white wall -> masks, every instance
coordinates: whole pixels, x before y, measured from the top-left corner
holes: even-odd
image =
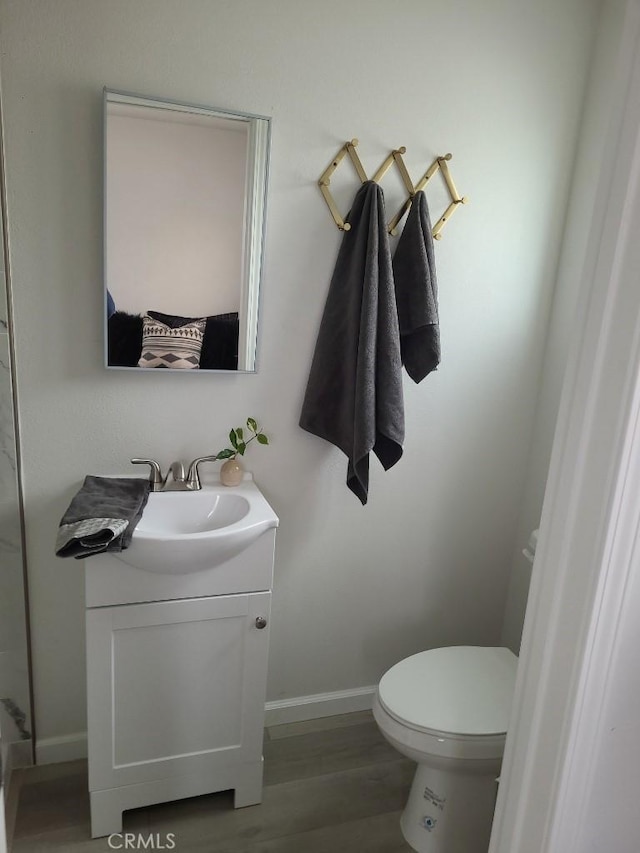
[[[616,634],[603,692],[605,698],[593,745],[593,757],[583,809],[584,818],[575,829],[577,838],[573,849],[582,853],[600,853],[605,850],[615,853],[634,853],[638,848],[637,793],[640,789],[640,671],[637,662],[640,639],[640,574],[636,560],[635,570],[630,573],[620,620],[615,628]]]
[[[159,121],[158,110],[141,107],[123,109],[112,104],[108,111],[106,142],[107,178],[107,237],[106,256],[108,286],[118,310],[139,314],[151,310],[177,315],[196,317],[239,311],[242,268],[248,124],[231,130],[221,126],[219,119],[200,117],[198,121],[174,112]],[[151,120],[143,114],[153,112]]]
[[[488,1],[322,2],[238,0],[234,3],[167,0],[56,0],[0,2],[0,70],[4,95],[21,416],[24,426],[25,481],[38,737],[63,736],[85,728],[82,564],[53,558],[57,521],[85,472],[122,472],[133,455],[151,455],[166,463],[219,449],[231,427],[253,414],[273,439],[270,447],[252,450],[247,463],[280,516],[269,681],[270,699],[369,685],[397,658],[435,644],[498,642],[570,175],[597,6],[596,0]],[[249,376],[122,375],[102,369],[101,204],[101,90],[105,86],[274,116],[259,371]],[[453,152],[452,175],[470,202],[448,225],[437,248],[443,347],[442,368],[419,386],[405,384],[407,435],[404,459],[387,474],[373,461],[369,504],[364,509],[344,485],[346,464],[339,452],[296,426],[316,334],[340,237],[315,183],[343,141],[356,135],[365,167],[372,173],[391,148],[406,145],[408,169],[416,179],[437,154]],[[392,172],[383,181],[390,211],[400,202],[399,181]],[[445,194],[435,186],[428,194],[434,214],[440,214]]]
[[[600,418],[593,440],[601,451],[603,435],[618,437],[617,451],[621,469],[616,478],[609,469],[606,485],[613,490],[606,503],[607,487],[600,496],[603,515],[610,514],[594,610],[589,627],[589,641],[584,644],[585,661],[581,674],[583,707],[576,710],[571,731],[575,751],[581,755],[564,773],[575,789],[561,800],[578,819],[564,821],[573,841],[572,850],[581,853],[633,853],[639,846],[637,793],[640,788],[640,671],[637,664],[640,639],[640,552],[638,546],[638,489],[640,482],[638,427],[638,341],[640,304],[637,287],[640,252],[637,236],[640,223],[639,141],[640,137],[640,5],[636,0],[607,0],[606,12],[614,18],[613,26],[624,30],[624,44],[618,48],[618,84],[612,115],[620,122],[620,102],[625,103],[622,128],[610,136],[609,143],[619,142],[610,188],[609,229],[616,222],[618,241],[608,290],[617,295],[618,315],[608,303],[602,319],[626,345],[619,345],[618,359],[610,346],[603,374],[609,387],[621,386],[626,373],[626,399],[612,396],[604,410],[618,415],[619,434],[612,428],[606,431],[606,419]],[[585,562],[573,567],[574,581],[585,585]],[[563,824],[560,808],[556,823]]]
[[[605,146],[612,102],[612,88],[616,81],[617,58],[623,24],[625,3],[621,0],[604,0],[590,70],[562,245],[557,282],[551,309],[542,376],[527,470],[526,482],[516,532],[512,571],[503,624],[502,642],[518,654],[527,601],[532,566],[521,554],[531,532],[539,525],[564,374],[580,291],[588,272],[583,266],[596,197],[597,183],[602,158],[606,156]]]
[[[637,663],[639,594],[640,460],[640,292],[637,286],[640,257],[640,17],[639,0],[622,0],[617,9],[607,1],[604,14],[623,12],[621,35],[613,58],[615,84],[609,92],[610,111],[605,154],[595,170],[596,210],[589,233],[582,289],[577,309],[542,515],[539,551],[534,569],[531,599],[527,612],[512,720],[505,750],[491,849],[508,853],[633,853],[638,850],[637,792],[640,781],[640,741],[638,737],[640,686]]]

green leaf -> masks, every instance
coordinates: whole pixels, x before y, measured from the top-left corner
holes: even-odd
[[[238,446],[237,450],[240,455],[244,455],[246,448],[246,443],[242,442],[238,444]]]
[[[216,459],[228,459],[233,457],[236,455],[234,451],[228,448],[225,448],[216,454]]]
[[[257,422],[252,418],[248,418],[247,421],[247,426],[253,433],[257,432]]]
[[[229,439],[233,447],[237,449],[238,445],[238,440],[236,434],[236,430],[232,429],[229,434]]]
[[[243,430],[241,427],[237,427],[239,428],[236,428],[236,435],[238,439],[242,441],[243,439]]]
[[[265,445],[269,444],[269,441],[267,437],[264,433],[258,433],[256,437],[259,444]]]

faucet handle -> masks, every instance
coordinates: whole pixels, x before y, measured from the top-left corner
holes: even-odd
[[[208,456],[199,457],[192,461],[189,467],[187,475],[187,483],[190,489],[195,491],[201,489],[201,483],[198,468],[199,464],[203,462],[211,462],[218,461],[218,455],[210,455]]]
[[[151,459],[134,458],[130,460],[132,464],[147,464],[150,466],[149,481],[152,491],[157,491],[161,489],[163,485],[163,479],[160,466],[158,462]]]

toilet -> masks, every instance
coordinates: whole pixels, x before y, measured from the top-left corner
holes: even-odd
[[[518,659],[508,648],[459,646],[427,650],[402,660],[387,671],[380,681],[374,700],[373,714],[382,734],[398,751],[418,763],[408,800],[401,818],[401,829],[408,844],[419,853],[487,853],[490,837],[499,774],[509,720]]]

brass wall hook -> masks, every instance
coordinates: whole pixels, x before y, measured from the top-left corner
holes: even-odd
[[[437,240],[441,239],[441,230],[460,204],[466,204],[469,198],[460,196],[454,183],[447,163],[453,158],[451,153],[437,157],[417,183],[414,185],[402,157],[406,152],[405,146],[392,150],[379,167],[371,179],[378,183],[394,163],[397,167],[408,195],[398,212],[389,222],[387,228],[389,233],[394,236],[397,232],[397,227],[409,208],[417,192],[423,189],[431,178],[440,170],[451,198],[451,202],[443,214],[432,228],[432,237]],[[349,231],[352,226],[342,218],[329,189],[331,177],[347,154],[362,184],[369,180],[356,150],[359,140],[354,138],[343,145],[318,180],[319,187],[335,222],[340,230]]]
[[[331,177],[346,155],[348,154],[358,176],[363,184],[368,180],[365,170],[355,149],[358,144],[358,139],[354,138],[343,145],[332,161],[319,178],[318,184],[325,200],[329,208],[333,218],[340,230],[348,231],[351,227],[349,223],[344,221],[337,207],[329,189],[330,181]]]
[[[449,170],[448,163],[452,158],[452,153],[447,154],[437,157],[417,183],[413,185],[401,156],[396,154],[396,160],[402,177],[408,192],[408,196],[397,213],[388,224],[388,231],[394,237],[397,233],[397,227],[409,208],[416,193],[422,190],[433,176],[440,170],[451,197],[451,202],[444,213],[432,228],[432,235],[434,239],[441,240],[440,232],[459,204],[465,204],[469,201],[467,197],[460,197]]]
[[[371,180],[379,182],[386,173],[395,160],[397,154],[403,155],[406,151],[406,147],[401,147],[401,148],[392,150],[386,158],[373,176]]]
[[[448,220],[460,204],[465,204],[469,201],[467,197],[455,198],[448,207],[444,214],[440,218],[432,228],[432,235],[434,239],[439,240],[442,238],[441,231]]]

